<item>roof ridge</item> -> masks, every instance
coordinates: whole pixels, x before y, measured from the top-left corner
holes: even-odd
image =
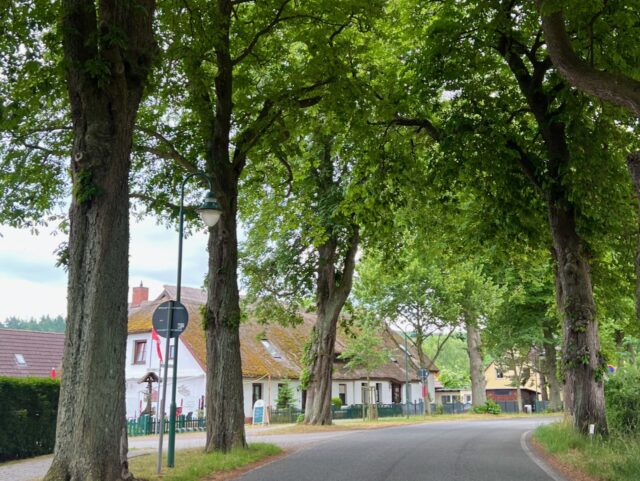
[[[50,334],[59,335],[63,335],[66,333],[62,332],[50,331],[37,330],[27,329],[23,329],[9,328],[0,326],[0,330],[7,331],[22,332],[37,333]]]

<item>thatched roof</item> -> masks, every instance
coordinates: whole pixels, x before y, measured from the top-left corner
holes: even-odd
[[[315,314],[303,313],[301,324],[294,327],[286,327],[276,323],[268,324],[260,324],[251,319],[242,322],[240,326],[240,339],[243,377],[254,378],[269,376],[275,379],[296,379],[300,376],[304,346],[309,337],[316,319]],[[186,307],[189,313],[189,325],[181,337],[184,343],[204,369],[206,365],[206,354],[205,335],[202,325],[201,307],[206,301],[206,292],[199,289],[181,288],[181,301]],[[403,337],[387,328],[382,335],[384,347],[391,353],[392,361],[371,372],[371,379],[385,379],[401,382],[405,380],[404,361],[404,352],[400,346]],[[151,319],[154,311],[158,305],[170,299],[175,299],[176,287],[167,285],[159,297],[129,310],[129,333],[151,332]],[[333,378],[337,380],[348,380],[363,379],[367,374],[362,370],[349,371],[345,367],[344,362],[337,360],[335,364]],[[409,346],[409,380],[417,381],[418,357],[414,347]],[[344,352],[348,343],[348,334],[339,328],[336,341],[336,353]],[[428,366],[431,372],[439,371],[429,359]]]

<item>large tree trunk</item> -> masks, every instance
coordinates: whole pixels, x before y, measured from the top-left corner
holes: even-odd
[[[151,25],[154,9],[154,2],[142,0],[134,5],[129,2],[102,1],[99,11],[93,1],[68,1],[62,3],[62,25],[67,85],[71,104],[74,138],[71,167],[74,194],[70,210],[68,308],[62,378],[53,463],[44,479],[49,481],[102,480],[116,481],[133,478],[128,470],[125,400],[125,370],[127,323],[129,218],[128,179],[133,128],[146,77],[155,48]],[[106,36],[114,32],[125,36],[127,49],[112,45],[97,48],[98,34]],[[99,79],[88,75],[84,64],[89,61],[101,61],[110,68],[109,73]]]
[[[486,383],[484,373],[482,347],[480,332],[474,324],[467,320],[465,323],[467,334],[467,351],[469,356],[472,398],[472,402],[473,406],[483,406],[486,402]]]
[[[340,313],[351,291],[357,250],[359,245],[359,228],[356,224],[341,226],[330,224],[325,225],[326,241],[317,247],[318,264],[317,269],[316,292],[317,320],[313,330],[309,354],[305,368],[308,372],[307,387],[307,400],[305,412],[305,423],[316,424],[331,424],[331,398],[333,365],[335,354],[335,344],[337,324]],[[319,158],[319,165],[312,177],[320,197],[339,185],[340,179],[335,179],[336,174],[332,156],[332,146],[333,142],[331,138],[322,138],[322,153]],[[346,227],[350,231],[348,239],[342,247],[344,255],[340,254],[340,240],[337,233],[341,227]]]
[[[640,213],[640,152],[634,152],[627,155],[627,164],[633,184],[635,188],[636,192],[639,209]],[[640,320],[640,226],[639,228],[636,255],[635,259],[636,279],[636,315],[638,320]]]
[[[555,98],[544,85],[545,74],[549,67],[548,59],[534,60],[531,74],[521,55],[520,46],[513,39],[510,32],[505,32],[500,39],[498,48],[511,70],[528,105],[530,111],[535,118],[547,153],[548,161],[546,166],[535,165],[527,155],[521,155],[519,159],[525,173],[539,190],[544,193],[547,206],[562,301],[560,307],[563,314],[565,390],[565,404],[569,409],[573,405],[574,426],[586,434],[589,424],[595,423],[597,433],[607,434],[607,427],[604,400],[602,362],[599,350],[599,341],[589,266],[584,250],[584,246],[576,227],[575,210],[566,192],[565,175],[570,175],[569,167],[571,156],[567,142],[565,125],[552,108]]]
[[[543,371],[548,384],[549,384],[549,399],[550,403],[549,408],[554,411],[560,410],[562,404],[560,395],[561,389],[561,384],[557,375],[557,359],[555,345],[553,338],[553,331],[550,326],[545,326],[543,329],[545,352],[544,367]]]
[[[353,273],[355,269],[355,256],[359,242],[359,230],[357,226],[352,226],[352,234],[349,247],[345,256],[340,284],[336,284],[336,271],[337,239],[333,238],[318,248],[319,260],[317,284],[317,320],[312,335],[308,369],[309,373],[305,417],[305,423],[316,424],[331,424],[331,396],[333,363],[335,355],[335,344],[337,324],[340,313],[351,291]]]
[[[604,434],[608,433],[604,402],[603,369],[603,360],[601,356],[594,300],[593,299],[589,265],[585,258],[584,248],[576,229],[574,212],[567,202],[551,194],[548,204],[549,210],[549,217],[558,265],[558,273],[562,284],[563,300],[564,332],[565,336],[563,350],[565,369],[567,373],[566,382],[571,385],[573,416],[575,427],[584,433],[588,432],[589,424],[595,424],[597,433]]]
[[[312,333],[310,356],[309,379],[305,417],[305,423],[327,425],[332,423],[331,409],[332,374],[335,351],[335,345],[338,315],[342,306],[335,305],[324,302],[318,304],[317,320]]]
[[[219,196],[223,210],[219,223],[211,229],[208,246],[209,256],[209,274],[207,282],[208,297],[205,314],[205,323],[207,354],[206,395],[207,403],[206,410],[207,428],[206,451],[220,450],[225,452],[235,447],[246,447],[244,424],[244,407],[239,332],[240,318],[239,295],[237,281],[238,250],[236,229],[237,193],[234,181],[225,186],[220,185],[219,189],[224,189]]]

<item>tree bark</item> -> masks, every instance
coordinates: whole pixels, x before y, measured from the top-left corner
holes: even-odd
[[[549,217],[558,264],[558,270],[563,292],[564,340],[563,353],[565,368],[568,375],[566,381],[571,387],[570,391],[573,396],[571,403],[575,427],[584,433],[588,432],[589,424],[595,424],[597,433],[606,435],[608,431],[604,403],[604,395],[603,374],[604,362],[601,356],[595,307],[592,293],[590,269],[584,253],[584,248],[575,226],[575,214],[566,201],[551,196],[549,200]]]
[[[244,407],[239,332],[240,318],[239,295],[237,281],[237,269],[238,257],[236,227],[237,193],[233,185],[228,185],[225,191],[220,193],[224,199],[223,212],[218,224],[211,229],[208,246],[209,256],[209,274],[207,284],[208,296],[205,313],[205,324],[207,355],[206,394],[207,403],[206,410],[207,428],[206,451],[228,451],[235,447],[246,447],[244,424]]]
[[[486,402],[486,383],[484,375],[483,358],[481,338],[479,329],[468,320],[465,324],[467,333],[467,351],[469,356],[472,397],[472,406],[483,406]]]
[[[313,329],[311,352],[310,350],[311,362],[309,369],[310,374],[305,415],[305,423],[327,425],[332,424],[331,407],[332,374],[335,351],[335,345],[338,316],[341,308],[335,301],[331,303],[327,301],[318,303],[317,321]]]
[[[418,355],[420,368],[426,368],[426,356],[424,352],[423,346],[425,341],[424,337],[419,328],[415,330],[416,335],[415,340],[415,344]],[[432,414],[431,409],[431,400],[429,390],[429,377],[428,375],[425,384],[424,382],[426,396],[422,396],[424,406],[425,414],[430,415]]]
[[[550,57],[560,73],[570,84],[587,93],[625,108],[640,117],[640,82],[627,76],[595,69],[590,64],[578,57],[572,46],[566,31],[564,18],[562,12],[562,7],[558,6],[556,11],[550,12],[545,10],[546,0],[536,0],[537,8],[542,9],[542,22],[545,40]]]
[[[560,395],[561,385],[557,375],[557,358],[556,354],[555,343],[553,340],[553,331],[550,326],[545,326],[543,329],[545,351],[544,368],[543,370],[549,386],[549,392],[550,410],[555,411],[560,410],[562,404]]]
[[[317,320],[313,330],[309,360],[309,380],[307,392],[307,401],[305,413],[305,423],[327,425],[332,423],[331,414],[331,396],[333,363],[335,355],[335,345],[337,324],[340,313],[351,291],[353,274],[355,269],[355,257],[359,243],[359,230],[357,226],[352,226],[352,234],[347,252],[345,256],[340,284],[336,283],[336,261],[338,242],[336,238],[332,238],[318,248],[319,261],[317,283]]]
[[[573,425],[583,433],[588,432],[588,424],[596,423],[596,432],[604,434],[608,431],[604,406],[603,363],[599,350],[599,341],[589,264],[584,243],[577,230],[574,207],[569,198],[563,176],[569,171],[571,156],[567,142],[565,123],[553,113],[554,96],[544,89],[545,74],[551,65],[548,57],[533,61],[531,72],[520,56],[521,52],[511,36],[511,31],[501,34],[498,49],[512,72],[538,126],[548,158],[548,164],[543,168],[535,165],[531,159],[521,154],[519,162],[534,184],[545,196],[561,294],[560,310],[563,314],[565,389],[565,405],[573,410]]]
[[[62,3],[62,27],[67,87],[70,99],[74,138],[71,166],[73,194],[70,210],[68,309],[59,409],[53,462],[45,477],[46,481],[111,480],[132,479],[127,460],[127,435],[125,414],[125,370],[127,323],[129,218],[128,176],[134,123],[155,48],[152,21],[155,6],[153,0],[142,0],[135,5],[122,1],[102,1],[99,10],[93,1],[67,0]],[[126,46],[107,44],[97,47],[101,37],[107,37],[114,32],[125,36]],[[98,78],[87,73],[87,62],[101,62],[109,71]]]
[[[331,424],[331,398],[333,365],[335,354],[335,345],[337,325],[340,313],[351,291],[355,266],[355,259],[359,243],[359,227],[354,223],[344,226],[336,225],[334,220],[330,219],[325,223],[326,242],[316,247],[318,261],[316,289],[317,320],[313,330],[308,360],[308,377],[307,400],[305,414],[305,423],[327,425]],[[332,153],[333,139],[324,138],[318,167],[313,174],[313,180],[320,196],[339,186],[340,178],[336,179]],[[341,227],[348,229],[348,237],[342,246],[337,233]],[[344,256],[340,255],[340,246],[344,251]],[[343,268],[340,272],[339,265]]]
[[[640,212],[640,152],[634,152],[627,155],[627,164],[633,184],[635,188]],[[636,277],[636,317],[640,322],[640,226],[639,224],[637,245],[635,261]]]

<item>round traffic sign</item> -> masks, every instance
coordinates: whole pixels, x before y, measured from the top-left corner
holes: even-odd
[[[186,328],[188,324],[188,312],[185,306],[181,303],[174,301],[166,301],[158,306],[154,312],[152,318],[152,323],[159,336],[166,338],[168,329],[170,313],[172,318],[170,333],[171,338],[178,338]]]

